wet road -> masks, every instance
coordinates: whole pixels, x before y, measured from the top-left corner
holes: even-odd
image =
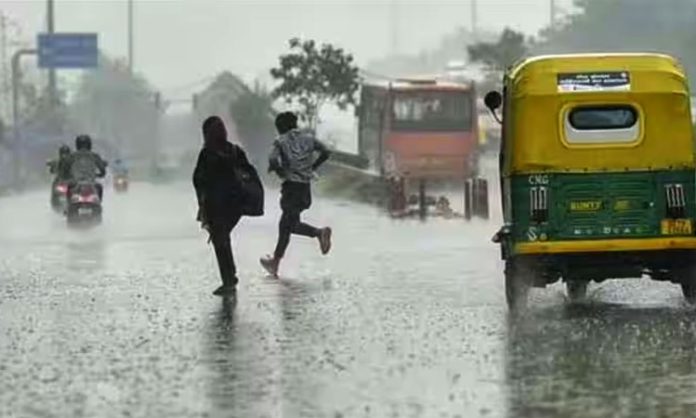
[[[335,229],[335,249],[330,257],[320,257],[315,243],[294,239],[281,281],[267,278],[257,266],[258,257],[272,249],[277,215],[274,197],[270,197],[267,218],[245,220],[236,233],[241,285],[237,300],[224,301],[209,293],[218,285],[213,255],[193,221],[192,194],[187,184],[157,187],[137,183],[127,195],[109,195],[104,225],[91,231],[67,231],[61,218],[50,213],[44,193],[0,199],[0,417],[198,417],[696,417],[696,312],[682,302],[679,287],[646,281],[609,282],[592,287],[588,304],[569,306],[560,285],[533,293],[532,309],[522,318],[510,318],[504,303],[501,266],[496,247],[488,243],[497,223],[392,221],[370,206],[318,199],[308,219],[319,224],[331,222]]]

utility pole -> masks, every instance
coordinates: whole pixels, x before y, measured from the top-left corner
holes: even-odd
[[[128,0],[128,65],[129,71],[131,75],[133,74],[134,62],[134,24],[133,19],[134,17],[133,12],[134,0]]]
[[[556,4],[555,0],[549,0],[550,16],[550,28],[551,30],[555,30],[556,26],[556,17],[557,11]]]
[[[55,106],[57,102],[57,92],[56,73],[55,69],[51,68],[48,74],[49,77],[48,82],[48,92],[51,106]],[[54,20],[55,19],[54,12],[54,0],[47,0],[46,6],[47,6],[46,12],[47,24],[47,32],[49,35],[53,35],[55,31]]]
[[[477,0],[471,0],[471,9],[470,13],[471,17],[471,32],[474,42],[478,40],[478,7]]]

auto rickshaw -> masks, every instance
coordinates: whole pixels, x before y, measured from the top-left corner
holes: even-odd
[[[499,164],[504,224],[493,240],[500,244],[505,265],[506,300],[511,310],[525,306],[530,287],[543,287],[563,279],[572,302],[583,298],[591,281],[600,282],[609,279],[647,277],[680,285],[688,302],[696,304],[695,163],[688,83],[683,69],[673,57],[657,54],[581,54],[535,57],[521,61],[505,72],[503,93],[489,92],[484,101],[494,113],[502,106],[502,139]]]

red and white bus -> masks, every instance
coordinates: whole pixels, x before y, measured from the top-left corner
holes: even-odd
[[[372,168],[398,186],[396,193],[402,195],[404,204],[409,189],[418,186],[422,201],[426,182],[476,178],[478,167],[479,139],[477,99],[474,83],[451,82],[434,79],[415,79],[378,82],[366,82],[362,84],[360,104],[357,110],[359,126],[359,154],[369,161]],[[392,205],[403,206],[397,202]]]

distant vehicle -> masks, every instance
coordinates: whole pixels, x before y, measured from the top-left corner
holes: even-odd
[[[471,186],[466,188],[467,213],[488,217],[487,184],[482,179],[477,179],[479,150],[478,114],[476,104],[476,91],[474,83],[443,81],[436,79],[411,79],[385,82],[366,83],[362,84],[360,104],[357,110],[359,126],[358,131],[359,154],[390,183],[390,211],[395,215],[407,210],[411,191],[417,187],[420,211],[422,215],[431,201],[437,201],[426,197],[426,183],[455,180],[468,181]]]
[[[112,167],[112,173],[113,187],[116,192],[125,192],[128,190],[129,182],[129,171],[125,163],[120,157],[114,160]]]
[[[128,177],[125,175],[119,174],[121,175],[114,175],[113,178],[113,187],[116,192],[125,192],[128,190],[129,184]]]
[[[68,225],[84,225],[97,224],[101,223],[102,217],[102,202],[97,184],[93,183],[79,183],[72,186],[68,198],[68,205],[66,211],[66,217]]]
[[[488,93],[486,103],[492,109],[502,108],[504,127],[500,163],[502,202],[505,224],[493,239],[500,244],[506,265],[505,277],[507,301],[512,310],[525,305],[529,287],[542,287],[560,280],[565,281],[570,300],[584,298],[589,281],[648,276],[655,280],[668,281],[681,285],[685,298],[692,303],[696,303],[696,239],[693,222],[696,215],[695,152],[689,102],[689,85],[683,69],[672,57],[655,54],[597,54],[537,57],[525,60],[509,70],[504,79],[504,97],[498,92]]]

